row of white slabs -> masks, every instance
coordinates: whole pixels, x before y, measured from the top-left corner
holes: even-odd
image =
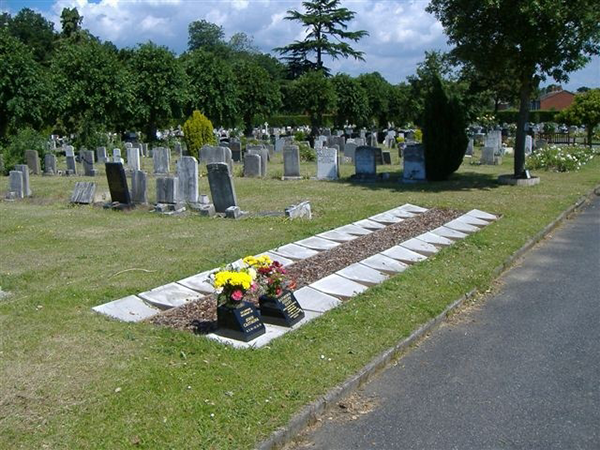
[[[385,280],[390,276],[406,270],[410,265],[421,261],[457,240],[462,239],[498,218],[494,215],[478,210],[474,210],[434,230],[423,234],[345,268],[293,293],[305,311],[305,318],[292,328],[287,328],[266,324],[266,333],[248,344],[209,333],[209,338],[241,348],[264,346],[273,339],[299,327],[340,304],[342,300],[352,297]],[[215,291],[208,279],[213,271],[208,271],[141,293],[95,307],[96,311],[124,321],[136,322],[152,316],[163,310],[169,309],[199,299]],[[397,208],[345,226],[262,253],[287,266],[357,238],[427,211],[425,208],[407,204]],[[240,259],[232,265],[242,264]]]

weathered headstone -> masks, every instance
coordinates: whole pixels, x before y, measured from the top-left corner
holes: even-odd
[[[93,204],[96,188],[96,183],[92,182],[76,182],[71,198],[70,202],[77,204]]]
[[[106,147],[97,147],[96,150],[96,159],[98,163],[103,164],[107,162],[108,160]]]
[[[481,165],[495,165],[499,163],[500,162],[499,158],[496,154],[496,148],[494,147],[487,147],[487,146],[482,148],[482,155],[480,161]]]
[[[196,158],[189,156],[182,156],[177,163],[177,174],[179,182],[178,190],[181,201],[191,203],[198,203],[198,163]]]
[[[26,162],[33,175],[40,175],[41,171],[40,166],[40,160],[38,152],[35,150],[26,150],[25,152]]]
[[[528,135],[526,135],[525,138],[525,153],[526,155],[530,155],[532,153],[533,147],[533,140],[532,136]]]
[[[134,145],[130,142],[126,142],[124,145],[125,148],[132,148],[133,146]]]
[[[170,151],[168,148],[161,147],[153,149],[153,156],[154,174],[161,175],[168,174],[170,171]]]
[[[174,153],[179,157],[185,156],[183,154],[183,151],[181,143],[177,142],[174,145]]]
[[[114,147],[113,152],[112,162],[119,163],[123,164],[124,162],[121,155],[121,151],[119,148],[115,148]]]
[[[426,179],[425,161],[424,146],[421,144],[414,144],[412,145],[407,145],[403,152],[403,176],[402,181],[406,183],[425,181]]]
[[[29,167],[26,165],[15,165],[15,170],[22,172],[23,176],[23,186],[24,194],[27,198],[28,197],[32,196],[32,192],[30,186]]]
[[[391,153],[388,151],[383,151],[381,152],[382,158],[382,164],[386,165],[390,165],[392,164],[391,157]]]
[[[269,155],[268,151],[265,147],[261,146],[250,146],[247,151],[246,156],[251,154],[255,154],[260,155],[261,159],[260,161],[261,167],[261,172],[260,177],[267,177],[268,163]]]
[[[66,145],[64,148],[65,152],[65,156],[68,157],[70,156],[73,157],[75,156],[74,151],[74,147],[70,145]]]
[[[467,151],[466,149],[465,156],[473,156],[474,148],[474,139],[472,138],[470,138],[468,142]]]
[[[304,201],[296,205],[292,205],[285,209],[285,216],[291,219],[312,219],[312,215],[311,206],[308,201]]]
[[[233,172],[233,166],[232,151],[227,147],[218,146],[214,146],[204,145],[200,150],[200,162],[207,164],[219,162],[223,162],[228,164],[230,171]]]
[[[322,180],[333,180],[338,179],[338,152],[336,149],[328,148],[323,148],[316,151],[317,155],[317,179]]]
[[[227,163],[212,163],[207,165],[209,184],[214,205],[217,212],[224,213],[227,208],[231,206],[237,206],[237,200],[232,178]]]
[[[77,175],[77,165],[75,159],[74,153],[72,150],[71,152],[67,151],[66,154],[66,163],[67,169],[65,174],[68,175]]]
[[[275,146],[274,150],[277,154],[278,153],[282,152],[286,142],[285,138],[279,138],[275,140]]]
[[[354,160],[355,152],[357,147],[358,147],[356,143],[352,142],[347,142],[344,147],[344,156],[348,157]]]
[[[258,154],[251,153],[245,155],[244,162],[244,177],[261,177],[261,156]]]
[[[284,180],[295,179],[301,179],[300,174],[300,166],[299,147],[295,145],[289,145],[284,148],[283,152],[284,166],[284,173],[283,178]]]
[[[105,165],[107,178],[112,202],[119,203],[125,205],[131,205],[131,198],[127,182],[127,178],[123,166],[120,162],[107,162]]]
[[[130,147],[126,149],[127,151],[127,165],[129,170],[133,171],[140,170],[141,167],[140,162],[140,149],[137,147]]]
[[[97,174],[97,170],[94,167],[94,152],[86,150],[82,152],[82,160],[84,171],[84,176],[94,176]]]
[[[241,162],[242,157],[241,154],[241,143],[240,141],[236,139],[232,139],[229,147],[232,153],[232,160],[236,162]]]
[[[369,146],[360,146],[356,148],[354,161],[355,165],[355,174],[353,175],[353,179],[367,181],[376,179],[376,157],[375,155],[377,148]]]
[[[57,170],[57,161],[56,156],[52,153],[46,153],[44,156],[44,170],[43,175],[48,176],[56,175],[58,173]]]
[[[147,191],[147,174],[143,171],[139,170],[132,173],[132,181],[131,196],[133,204],[148,204]]]
[[[179,181],[177,177],[161,177],[156,179],[156,193],[157,203],[174,204],[179,203],[179,196],[178,191]]]
[[[7,195],[7,198],[16,198],[20,199],[26,196],[23,173],[18,170],[14,170],[9,172],[9,195]]]

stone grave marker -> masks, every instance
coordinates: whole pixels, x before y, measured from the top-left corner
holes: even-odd
[[[182,156],[177,163],[177,174],[179,182],[178,190],[181,201],[189,203],[198,203],[198,163],[195,157],[188,156]]]
[[[84,176],[94,176],[97,174],[97,170],[94,167],[94,152],[86,150],[82,152],[82,160],[84,171]]]
[[[292,205],[289,207],[285,208],[285,216],[291,219],[312,219],[312,214],[310,202],[304,201],[296,205]]]
[[[261,172],[260,177],[267,177],[268,163],[269,155],[268,151],[265,147],[261,146],[252,146],[248,148],[246,156],[250,154],[255,154],[260,155],[261,159],[260,161],[261,167]]]
[[[525,138],[525,153],[526,155],[530,155],[532,153],[533,145],[533,140],[532,136],[528,135],[526,135]]]
[[[14,170],[9,172],[9,193],[6,198],[16,198],[21,199],[26,196],[24,182],[23,177],[23,173],[18,170]]]
[[[232,139],[230,143],[230,148],[232,155],[232,160],[236,162],[241,162],[242,158],[241,153],[241,143],[240,141],[236,139]]]
[[[43,175],[48,176],[56,175],[58,173],[57,170],[57,163],[56,156],[52,153],[46,153],[44,156],[44,170]]]
[[[112,162],[124,164],[124,160],[123,160],[121,155],[121,151],[119,148],[115,148],[114,147],[113,152]]]
[[[474,139],[472,138],[470,138],[468,144],[467,149],[465,153],[465,156],[469,156],[471,157],[473,156],[474,148]]]
[[[391,159],[391,153],[388,151],[383,151],[381,152],[382,158],[382,164],[386,165],[390,165],[392,164]]]
[[[355,151],[358,146],[356,143],[352,142],[347,142],[344,147],[344,156],[345,156],[352,159],[352,161],[354,161]]]
[[[127,153],[127,165],[129,170],[133,171],[140,170],[141,167],[140,162],[140,151],[138,147],[130,147],[126,149]]]
[[[154,174],[158,175],[162,175],[170,173],[170,149],[162,147],[158,147],[153,150],[153,158]]]
[[[322,180],[334,180],[338,179],[338,152],[336,149],[328,148],[323,148],[316,151],[317,155],[317,179]]]
[[[288,180],[301,179],[300,172],[300,166],[299,147],[295,145],[289,145],[284,148],[283,152],[284,162],[284,172],[283,179]]]
[[[96,152],[96,158],[97,162],[103,164],[107,162],[108,160],[106,147],[97,147]]]
[[[77,167],[75,159],[74,151],[73,147],[69,145],[65,147],[66,161],[67,170],[66,171],[66,175],[77,175]]]
[[[494,165],[498,164],[499,160],[497,156],[496,155],[496,148],[494,147],[489,147],[487,146],[482,148],[482,155],[480,161],[481,165]]]
[[[93,204],[96,188],[96,183],[92,182],[76,182],[70,201],[71,203],[80,204]]]
[[[413,144],[411,145],[407,145],[403,153],[403,175],[402,182],[408,183],[426,181],[425,161],[424,146],[421,144]]]
[[[160,177],[156,179],[156,196],[158,204],[177,204],[179,201],[178,197],[179,197],[178,191],[179,181],[177,177]]]
[[[132,148],[133,146],[134,145],[130,142],[126,142],[124,145],[125,148]]]
[[[245,155],[244,162],[244,177],[261,177],[261,155],[252,153]]]
[[[216,212],[225,213],[226,209],[231,206],[238,206],[234,185],[227,163],[212,163],[207,165],[210,190]]]
[[[122,164],[119,162],[107,162],[105,165],[107,178],[112,202],[119,203],[123,205],[131,205],[131,198],[127,182],[125,171]]]
[[[278,153],[282,152],[286,142],[285,138],[277,138],[275,141],[275,146],[274,150],[277,154]]]
[[[355,174],[353,175],[353,179],[368,181],[376,179],[376,152],[377,148],[369,146],[360,146],[356,148],[354,161],[355,163]]]
[[[137,204],[148,204],[147,191],[147,174],[143,171],[139,170],[132,173],[132,187],[131,191],[132,203]]]
[[[15,165],[15,170],[22,172],[23,176],[23,186],[24,194],[27,198],[28,197],[32,196],[32,192],[30,186],[29,167],[26,165]]]
[[[25,152],[26,162],[33,175],[41,175],[40,163],[39,153],[35,150],[26,150]]]

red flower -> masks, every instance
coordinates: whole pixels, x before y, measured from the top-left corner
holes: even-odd
[[[234,301],[241,301],[243,297],[243,292],[240,290],[235,290],[231,295],[231,299]]]

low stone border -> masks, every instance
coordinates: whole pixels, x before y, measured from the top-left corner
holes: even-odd
[[[319,417],[329,408],[334,405],[371,379],[386,367],[412,344],[437,327],[449,314],[460,306],[468,299],[477,294],[477,289],[473,289],[446,307],[440,314],[417,329],[408,337],[402,340],[393,347],[379,355],[357,373],[318,399],[308,405],[290,419],[286,426],[275,431],[269,438],[258,445],[257,450],[272,450],[280,448],[290,442],[307,427],[315,423]],[[493,276],[497,277],[514,264],[514,262],[546,236],[567,218],[579,209],[595,195],[600,195],[600,185],[597,185],[573,205],[565,210],[559,216],[508,258],[492,272]]]
[[[528,179],[524,179],[516,178],[511,174],[508,175],[500,175],[498,178],[498,183],[502,185],[530,186],[536,185],[540,183],[540,177],[534,176]]]

